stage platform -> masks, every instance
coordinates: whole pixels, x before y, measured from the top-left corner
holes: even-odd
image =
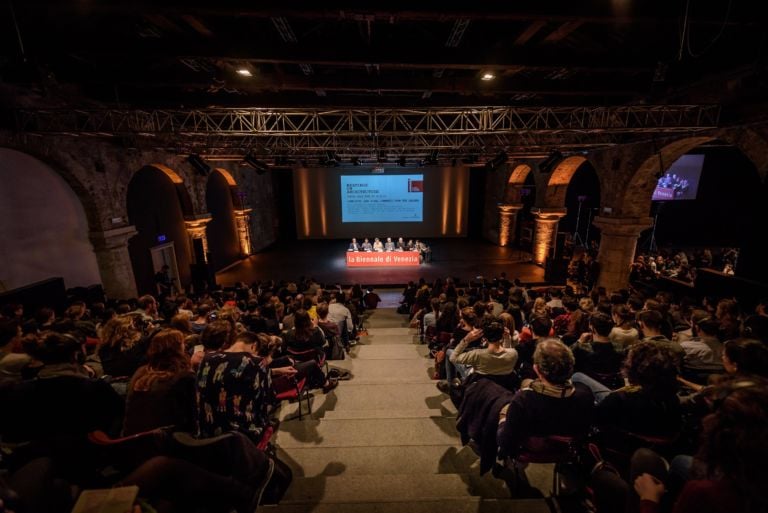
[[[256,280],[295,280],[300,276],[313,277],[322,283],[340,283],[345,286],[355,283],[372,286],[399,286],[423,277],[430,282],[438,278],[457,277],[465,281],[480,275],[491,277],[505,271],[509,279],[519,278],[524,282],[537,285],[544,284],[544,268],[530,263],[531,254],[517,249],[499,247],[488,242],[463,239],[435,239],[429,241],[432,249],[432,261],[413,267],[391,268],[382,267],[348,268],[346,262],[347,240],[311,240],[277,244],[232,265],[216,274],[217,282],[222,286],[230,286],[239,281],[250,283]]]

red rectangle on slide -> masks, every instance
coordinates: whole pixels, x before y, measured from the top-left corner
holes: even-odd
[[[419,252],[415,251],[409,251],[399,252],[347,252],[346,262],[348,267],[392,267],[415,266],[419,266]]]
[[[413,180],[409,179],[408,182],[408,192],[422,192],[424,191],[423,186],[423,180]]]

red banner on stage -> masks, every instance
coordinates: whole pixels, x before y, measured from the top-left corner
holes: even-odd
[[[396,252],[347,252],[346,262],[348,267],[388,267],[417,266],[420,264],[419,259],[419,252],[415,251],[410,251]]]

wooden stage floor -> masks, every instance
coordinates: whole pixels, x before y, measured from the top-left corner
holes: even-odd
[[[438,278],[456,277],[466,281],[480,275],[491,278],[505,271],[509,279],[520,278],[524,283],[544,284],[544,268],[530,263],[530,253],[512,248],[502,248],[485,241],[462,239],[440,239],[432,241],[432,261],[416,267],[392,268],[346,268],[346,251],[348,240],[305,240],[277,244],[232,265],[216,274],[217,282],[223,286],[230,286],[239,281],[250,283],[257,280],[295,280],[300,276],[312,277],[322,283],[340,283],[345,286],[355,283],[372,286],[399,286],[423,277],[430,282]]]

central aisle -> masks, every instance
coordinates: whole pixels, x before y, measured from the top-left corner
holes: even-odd
[[[343,361],[330,362],[332,366],[347,369],[352,373],[351,381],[342,381],[334,391],[326,395],[319,391],[314,393],[312,416],[299,420],[284,421],[280,426],[276,440],[280,457],[294,470],[294,481],[280,506],[270,510],[278,512],[307,512],[350,513],[354,512],[395,513],[545,512],[549,511],[543,500],[510,500],[504,484],[488,475],[481,478],[477,471],[477,458],[470,448],[462,448],[455,426],[455,409],[447,397],[439,392],[430,378],[431,360],[425,358],[427,347],[419,344],[415,330],[407,328],[407,316],[397,314],[393,307],[374,310],[366,322],[368,333]],[[296,404],[283,408],[282,418],[291,417],[296,411]]]

